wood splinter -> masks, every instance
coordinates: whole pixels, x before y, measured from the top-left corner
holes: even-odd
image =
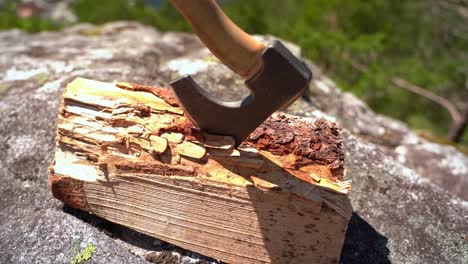
[[[67,85],[57,120],[57,146],[54,160],[50,167],[50,184],[54,196],[71,206],[87,211],[109,220],[192,251],[230,263],[338,263],[347,225],[352,211],[349,200],[350,182],[344,179],[343,152],[339,129],[332,123],[280,114],[274,114],[252,133],[238,149],[234,149],[234,140],[226,136],[211,135],[197,129],[186,117],[168,89],[125,83],[112,84],[79,78]]]

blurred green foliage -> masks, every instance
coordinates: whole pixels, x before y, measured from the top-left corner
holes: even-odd
[[[317,64],[345,90],[353,93],[363,99],[377,112],[405,121],[413,128],[431,131],[434,135],[445,136],[451,122],[450,116],[444,109],[430,101],[393,85],[391,81],[391,77],[400,77],[448,99],[461,107],[468,107],[468,19],[459,14],[453,9],[442,6],[438,0],[414,0],[410,1],[392,0],[287,0],[220,0],[226,13],[242,28],[251,33],[274,35],[302,46],[303,54]],[[78,0],[74,7],[79,22],[102,23],[117,20],[135,20],[145,24],[152,25],[163,31],[190,31],[189,27],[173,7],[166,2],[156,9],[148,5],[142,0]],[[58,26],[38,18],[28,21],[14,18],[14,5],[10,4],[0,12],[0,29],[18,27],[29,32],[54,29]],[[464,143],[468,145],[468,132],[465,132]]]
[[[107,22],[118,20],[131,20],[138,21],[141,23],[154,26],[161,30],[166,31],[170,30],[189,31],[190,29],[171,5],[167,2],[158,10],[151,6],[146,4],[144,0],[137,0],[133,1],[125,0],[101,0],[97,1],[93,0],[78,0],[74,7],[74,10],[80,22],[88,22],[96,24],[101,24]]]
[[[38,16],[34,16],[30,18],[18,18],[16,15],[16,11],[17,1],[8,0],[3,3],[3,5],[0,9],[0,30],[4,30],[8,29],[17,28],[30,33],[38,32],[46,30],[52,30],[60,28],[50,21],[43,19]]]
[[[413,128],[428,130],[437,135],[445,136],[452,120],[446,110],[428,100],[393,85],[391,81],[392,77],[400,77],[446,98],[462,107],[468,107],[468,18],[459,15],[453,10],[441,6],[440,1],[424,0],[401,1],[397,0],[370,0],[366,1],[354,0],[297,0],[291,1],[269,0],[249,1],[229,1],[225,8],[227,12],[241,27],[251,32],[275,35],[299,44],[303,49],[304,55],[316,63],[345,90],[352,92],[363,99],[377,112],[405,121]],[[464,143],[468,145],[468,132],[465,132]]]

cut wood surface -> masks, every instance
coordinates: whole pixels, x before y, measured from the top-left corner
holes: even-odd
[[[113,84],[78,78],[66,86],[57,121],[57,146],[54,160],[50,168],[50,184],[54,196],[69,205],[201,254],[230,263],[338,263],[351,210],[348,194],[351,184],[344,179],[344,158],[339,130],[334,123],[280,114],[274,114],[250,135],[238,149],[234,149],[234,141],[231,137],[207,134],[195,127],[185,115],[169,89],[126,83]]]

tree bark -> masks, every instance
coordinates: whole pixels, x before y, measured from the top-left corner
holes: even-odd
[[[466,108],[464,113],[461,113],[454,103],[451,102],[447,99],[437,95],[435,93],[413,84],[403,79],[396,77],[392,78],[393,84],[397,86],[408,90],[414,93],[432,101],[436,103],[446,109],[449,113],[452,119],[451,125],[447,135],[447,139],[457,143],[461,142],[468,120],[468,107]]]
[[[462,141],[465,130],[468,124],[468,105],[465,109],[464,114],[463,112],[461,118],[458,122],[453,121],[448,134],[448,139],[454,142],[459,143]]]
[[[275,114],[254,131],[238,149],[234,149],[234,140],[227,136],[211,135],[197,129],[184,114],[170,90],[127,83],[110,84],[79,78],[67,85],[57,120],[57,146],[54,160],[50,167],[50,185],[54,196],[71,206],[81,209],[184,248],[230,263],[338,263],[348,221],[352,210],[348,195],[351,183],[344,178],[343,153],[340,132],[334,123],[279,114]]]

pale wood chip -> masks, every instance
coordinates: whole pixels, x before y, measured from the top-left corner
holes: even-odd
[[[145,130],[144,127],[143,127],[139,125],[135,125],[127,127],[127,131],[126,132],[130,134],[135,134],[139,135],[143,134]]]
[[[321,177],[320,177],[316,174],[312,172],[306,172],[301,170],[289,169],[286,168],[287,171],[293,175],[305,181],[310,182],[311,182],[311,180],[317,183],[320,183],[321,181]]]
[[[321,177],[315,173],[310,173],[310,176],[315,182],[320,183],[321,179]]]
[[[174,132],[167,132],[169,133],[164,133],[160,136],[167,139],[167,141],[171,142],[172,143],[179,144],[183,142],[184,140],[184,135],[180,133]]]
[[[209,134],[205,134],[205,139],[203,143],[207,148],[220,149],[233,149],[235,144],[235,140],[233,137],[229,136],[224,136]]]
[[[134,111],[134,108],[126,107],[121,107],[123,108],[119,108],[112,110],[112,115],[117,115],[130,113]]]
[[[280,188],[278,185],[262,179],[254,176],[250,176],[251,179],[255,186],[256,186],[262,189],[275,190],[279,190]]]
[[[241,167],[245,167],[257,169],[261,168],[264,164],[265,163],[263,159],[258,159],[243,157],[229,157],[217,156],[213,156],[213,159],[221,163],[223,163],[240,166]]]
[[[205,156],[206,152],[206,148],[188,141],[185,141],[180,144],[174,145],[174,148],[177,153],[183,156],[185,156],[197,159],[201,159]]]
[[[151,147],[152,151],[157,154],[161,154],[161,153],[165,152],[168,146],[168,143],[166,139],[158,136],[152,135],[150,137]]]
[[[229,150],[221,149],[208,149],[208,154],[212,156],[216,156],[233,157],[238,157],[241,155],[239,150],[235,149],[227,149]]]
[[[168,115],[159,115],[157,119],[157,123],[161,125],[164,124],[168,124],[172,125],[175,121],[175,120],[174,116]]]
[[[250,147],[239,147],[238,149],[242,151],[248,152],[251,153],[259,153],[259,152],[256,148]]]
[[[261,156],[258,150],[254,148],[248,147],[250,148],[238,148],[239,151],[242,156],[247,157],[253,158],[257,157],[261,157]]]
[[[182,108],[170,106],[162,99],[150,93],[144,92],[136,92],[119,88],[114,84],[85,79],[81,78],[77,78],[72,82],[68,84],[63,97],[90,105],[109,108],[118,108],[122,105],[131,105],[135,104],[144,105],[151,108],[153,110],[161,112],[168,112],[180,115],[184,114]]]
[[[126,140],[127,148],[129,148],[129,143],[132,143],[137,145],[141,148],[145,150],[150,153],[159,154],[163,153],[167,148],[168,146],[167,140],[163,138],[157,136],[151,135],[148,139],[137,137],[133,137],[128,135],[124,135]]]
[[[151,151],[151,145],[149,141],[145,139],[134,137],[128,135],[124,135],[127,142],[129,143],[133,143],[138,145],[142,148],[148,151]],[[129,147],[128,145],[127,148]]]

